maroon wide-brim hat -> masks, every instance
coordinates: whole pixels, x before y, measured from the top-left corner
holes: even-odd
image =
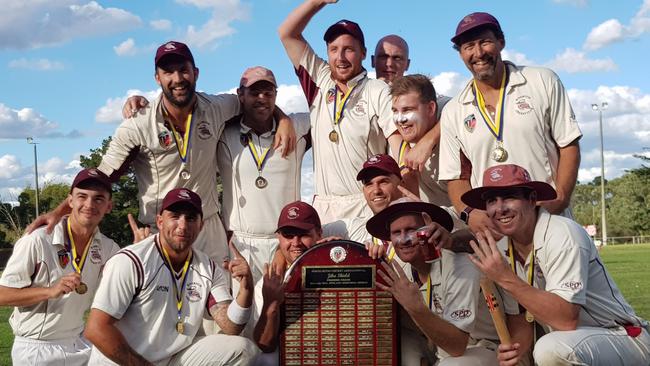
[[[552,200],[556,198],[557,194],[554,188],[546,182],[536,181],[532,181],[529,173],[523,168],[517,165],[511,164],[504,164],[491,167],[486,170],[483,175],[483,186],[470,190],[461,196],[461,201],[473,208],[484,210],[486,209],[486,204],[484,196],[488,192],[497,190],[501,191],[511,189],[525,187],[537,192],[537,201],[541,201]]]
[[[429,203],[418,201],[404,197],[392,202],[384,209],[371,218],[366,225],[366,229],[372,236],[385,241],[390,241],[390,224],[396,219],[405,215],[426,213],[430,216],[432,220],[451,232],[453,228],[453,220],[449,213],[440,207]]]

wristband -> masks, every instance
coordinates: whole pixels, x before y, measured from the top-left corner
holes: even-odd
[[[233,300],[230,304],[227,311],[227,315],[230,320],[235,324],[239,325],[243,325],[247,323],[250,317],[252,307],[243,308],[238,304],[236,300]]]

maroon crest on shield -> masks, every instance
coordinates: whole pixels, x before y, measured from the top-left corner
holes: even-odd
[[[70,259],[68,251],[66,249],[62,249],[57,252],[59,263],[61,267],[61,268],[65,269],[70,261]]]

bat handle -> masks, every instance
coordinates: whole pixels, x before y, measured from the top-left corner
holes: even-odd
[[[484,295],[487,305],[498,335],[501,343],[504,344],[511,344],[511,337],[505,320],[505,316],[494,295],[496,291],[494,282],[484,277],[480,281],[480,285]]]

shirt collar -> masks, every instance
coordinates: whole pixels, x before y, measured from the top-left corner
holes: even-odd
[[[55,227],[53,231],[51,245],[58,245],[65,246],[67,245],[66,241],[67,237],[67,229],[66,220],[69,219],[69,216],[64,216]],[[96,227],[94,231],[93,236],[91,241],[94,242],[99,240],[99,227]]]
[[[359,84],[361,84],[366,77],[367,75],[367,69],[366,71],[365,68],[360,73],[351,79],[347,81],[346,85],[350,88],[354,87]]]
[[[274,135],[276,131],[277,127],[277,123],[275,119],[273,119],[273,123],[272,128],[271,130],[259,135],[259,137],[264,138],[268,138]],[[241,134],[245,134],[254,133],[250,127],[244,124],[243,119],[244,119],[243,114],[240,120],[240,132]]]

